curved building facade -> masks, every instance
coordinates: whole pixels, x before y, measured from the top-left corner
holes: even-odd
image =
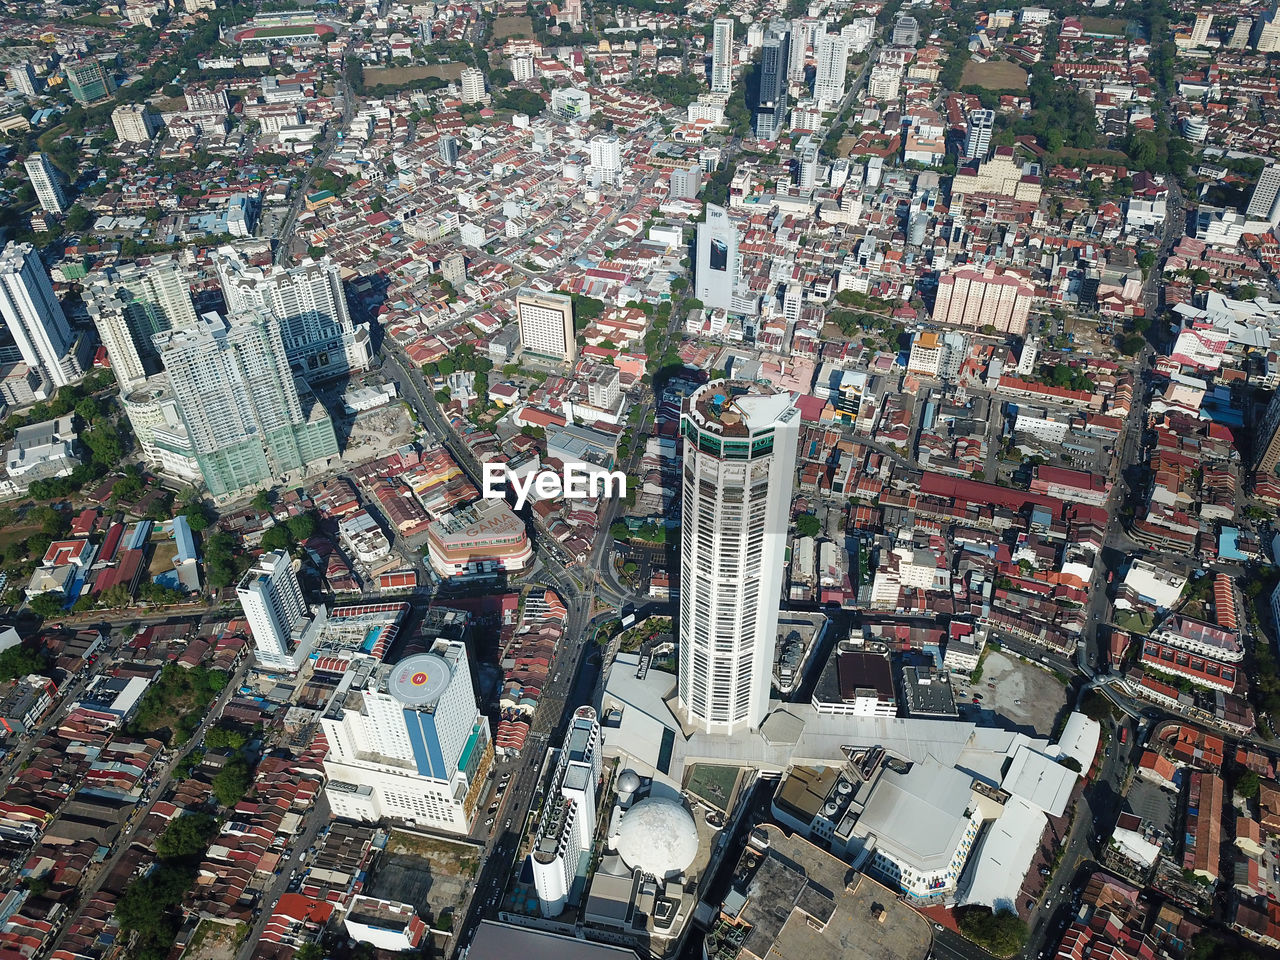
[[[727,734],[758,727],[768,710],[789,513],[796,462],[800,416],[790,394],[754,382],[718,380],[705,385],[688,398],[681,425],[684,447],[683,468],[679,700],[685,722],[706,732]]]

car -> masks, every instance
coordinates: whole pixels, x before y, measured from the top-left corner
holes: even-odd
[[[488,817],[485,822],[485,826],[492,826],[494,822],[494,817]]]
[[[1051,873],[1050,869],[1046,867],[1041,867],[1039,873],[1043,876],[1049,876]]]
[[[934,929],[939,932],[943,932],[944,928],[940,923],[934,922]]]
[[[1014,701],[1015,705],[1021,705],[1022,702],[1021,699],[1015,699]]]
[[[975,695],[972,699],[972,704],[976,705],[980,704],[980,699],[979,697]]]

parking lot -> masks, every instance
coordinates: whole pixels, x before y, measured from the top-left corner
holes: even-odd
[[[1066,701],[1066,688],[1047,669],[1020,661],[1000,651],[990,649],[984,662],[981,680],[976,685],[956,684],[957,699],[970,704],[974,694],[980,697],[980,708],[983,713],[993,715],[1001,721],[1000,726],[1012,726],[1043,737],[1051,736],[1058,713]]]

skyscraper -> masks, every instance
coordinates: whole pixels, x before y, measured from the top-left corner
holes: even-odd
[[[919,41],[919,26],[915,18],[905,15],[899,15],[895,21],[892,32],[892,43],[896,46],[906,46],[915,47]]]
[[[843,38],[838,35],[823,34],[819,39],[815,48],[816,70],[814,97],[822,108],[837,104],[845,97],[845,91],[847,59],[847,45]]]
[[[1255,46],[1256,51],[1260,53],[1270,53],[1280,51],[1280,12],[1277,1],[1273,0],[1271,6],[1256,22],[1253,26],[1256,35]]]
[[[964,146],[964,158],[973,159],[985,160],[990,146],[995,120],[995,114],[993,110],[987,109],[976,109],[971,111],[968,116],[968,122]]]
[[[259,313],[247,312],[236,315],[232,324],[213,314],[205,314],[194,327],[158,333],[155,341],[170,382],[192,450],[210,492],[218,496],[272,486],[286,474],[322,462],[339,452],[332,420],[308,389],[301,393],[291,373],[277,320]]]
[[[237,586],[237,595],[246,616],[255,645],[256,658],[264,667],[293,673],[298,670],[307,656],[315,635],[325,619],[324,607],[317,607],[315,614],[308,610],[290,555],[281,549],[264,554],[255,566],[246,572]]]
[[[684,439],[678,704],[684,721],[698,730],[725,735],[759,727],[768,710],[800,419],[791,395],[753,382],[717,380],[702,386],[687,399],[680,426]]]
[[[441,160],[449,167],[453,167],[457,162],[459,154],[457,139],[449,135],[445,135],[439,139],[438,149]]]
[[[467,67],[460,73],[460,88],[462,101],[469,104],[483,102],[486,98],[486,86],[484,72],[474,67]]]
[[[158,116],[151,111],[146,104],[121,104],[112,111],[112,122],[118,139],[122,142],[144,143],[149,142],[160,128],[161,124]]]
[[[593,136],[589,142],[590,162],[597,185],[618,185],[622,172],[622,164],[620,142],[618,136],[610,133]]]
[[[129,263],[116,268],[108,268],[92,276],[85,290],[84,298],[88,314],[95,324],[123,392],[160,370],[160,359],[154,341],[154,336],[167,330],[195,326],[197,319],[188,284],[176,260],[171,257],[161,257],[144,264]]]
[[[600,730],[595,709],[584,705],[575,711],[562,748],[557,755],[552,788],[543,807],[531,858],[532,872],[543,918],[553,918],[564,912],[583,857],[591,855],[596,827],[597,788],[601,773]]]
[[[1280,390],[1273,395],[1264,414],[1263,419],[1254,434],[1255,447],[1252,466],[1255,472],[1273,477],[1277,476],[1277,468],[1280,464]]]
[[[1204,46],[1207,40],[1212,26],[1213,16],[1211,13],[1197,13],[1191,33],[1191,39],[1194,46]]]
[[[42,208],[48,213],[64,214],[71,205],[63,185],[60,173],[45,153],[35,152],[27,157],[24,165],[33,189]]]
[[[770,23],[763,42],[755,120],[755,135],[758,140],[769,141],[776,140],[784,127],[787,111],[788,60],[790,40],[790,34],[787,24],[783,22]]]
[[[529,290],[523,292],[517,297],[516,312],[524,351],[537,356],[571,363],[575,360],[577,347],[573,325],[573,304],[571,298],[563,294],[545,293]]]
[[[807,48],[808,44],[808,28],[806,22],[800,18],[790,21],[790,28],[786,75],[788,81],[802,82],[805,78]]]
[[[741,261],[738,249],[739,245],[738,229],[723,207],[707,203],[705,220],[697,226],[697,257],[695,275],[695,295],[707,309],[735,310],[735,295],[740,284]]]
[[[734,50],[733,19],[718,19],[714,22],[712,68],[710,89],[712,93],[730,94],[732,89]]]
[[[24,363],[38,372],[44,382],[46,395],[78,378],[82,372],[77,358],[71,353],[73,337],[61,305],[54,293],[48,271],[32,244],[10,242],[0,256],[0,316]]]
[[[461,291],[467,280],[467,267],[465,257],[461,251],[453,251],[441,259],[441,274],[443,279],[454,287],[456,291]]]
[[[459,835],[470,832],[494,755],[487,720],[477,707],[465,643],[453,640],[438,640],[429,652],[411,656],[392,666],[363,658],[351,664],[320,719],[330,749],[323,763],[328,777],[326,793],[335,816],[369,822],[393,817]]]
[[[314,383],[366,369],[372,361],[372,351],[367,326],[354,327],[337,266],[326,258],[319,261],[307,259],[292,267],[275,266],[261,267],[246,264],[231,247],[219,251],[218,272],[228,311],[233,315],[246,311],[260,311],[278,321],[289,362],[295,373]]]
[[[64,69],[72,97],[82,104],[86,104],[109,97],[115,89],[115,84],[105,65],[97,59],[89,59],[67,64]]]
[[[1277,222],[1277,213],[1280,213],[1280,164],[1270,164],[1263,170],[1252,194],[1246,211],[1249,218],[1269,219],[1273,224]]]
[[[1237,20],[1227,44],[1229,49],[1244,49],[1248,45],[1253,26],[1252,18],[1242,17]]]
[[[26,96],[33,97],[38,94],[38,80],[34,69],[30,63],[25,61],[13,65],[9,70],[8,74],[10,86],[14,89]]]

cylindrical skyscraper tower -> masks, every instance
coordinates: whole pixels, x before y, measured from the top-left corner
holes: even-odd
[[[679,698],[683,721],[705,732],[728,734],[760,725],[768,709],[789,514],[796,463],[800,416],[790,394],[745,381],[719,380],[700,387],[688,400],[682,416],[683,466]]]

